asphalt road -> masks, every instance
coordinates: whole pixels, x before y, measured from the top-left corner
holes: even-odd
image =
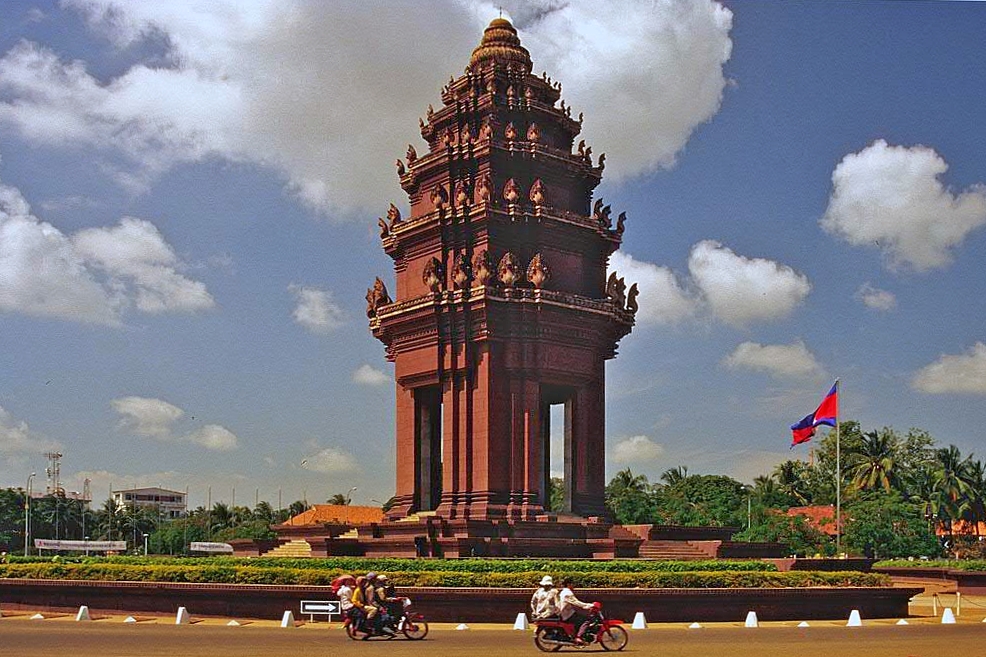
[[[235,627],[201,625],[179,626],[151,623],[132,625],[102,621],[87,623],[1,619],[0,624],[0,657],[37,657],[43,655],[63,655],[67,657],[208,657],[352,655],[420,656],[435,657],[483,654],[495,650],[496,657],[529,656],[541,654],[534,646],[530,633],[498,629],[474,629],[467,631],[434,629],[426,640],[417,643],[405,640],[352,642],[338,629],[311,627],[284,629],[260,625]],[[667,656],[760,657],[765,656],[802,657],[858,655],[869,657],[924,657],[986,654],[986,623],[963,623],[949,626],[928,624],[899,627],[888,625],[851,628],[834,626],[805,628],[781,627],[746,628],[730,626],[714,626],[692,631],[679,626],[661,627],[631,632],[626,654]],[[580,652],[601,653],[598,647]]]

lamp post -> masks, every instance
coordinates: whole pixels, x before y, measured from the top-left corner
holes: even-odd
[[[90,536],[86,535],[84,536],[85,544],[85,554],[88,558],[89,554],[89,545],[88,545]]]
[[[358,487],[354,486],[347,492],[346,501],[346,524],[348,527],[349,519],[349,509],[351,497],[352,492],[356,491]]]
[[[147,557],[148,555],[148,540],[149,534],[147,533],[143,533],[144,545],[144,556]]]
[[[33,471],[29,476],[27,480],[25,495],[25,530],[24,555],[29,556],[30,534],[31,527],[30,524],[30,510],[32,491],[32,484],[33,478],[37,475]]]

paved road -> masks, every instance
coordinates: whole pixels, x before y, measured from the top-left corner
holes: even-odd
[[[500,629],[459,631],[435,629],[424,642],[392,641],[351,642],[340,630],[312,627],[285,629],[259,625],[236,627],[197,625],[175,627],[156,623],[129,625],[99,621],[84,625],[71,622],[1,619],[0,624],[0,657],[36,657],[42,655],[64,655],[72,657],[178,657],[312,656],[340,654],[433,657],[480,655],[494,647],[497,657],[530,656],[541,654],[535,649],[530,634]],[[926,657],[986,654],[986,623],[965,623],[949,626],[927,624],[896,627],[888,625],[853,628],[827,626],[802,629],[778,626],[755,629],[718,625],[691,631],[682,627],[660,627],[632,632],[626,653],[637,655],[739,657],[822,657],[854,655],[869,657]]]

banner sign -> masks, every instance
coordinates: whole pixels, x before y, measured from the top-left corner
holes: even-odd
[[[124,552],[127,547],[126,542],[122,541],[94,541],[72,540],[33,539],[35,548],[40,549],[58,551],[111,551]]]
[[[233,553],[233,548],[229,543],[213,542],[190,542],[190,551],[195,552],[222,553]]]

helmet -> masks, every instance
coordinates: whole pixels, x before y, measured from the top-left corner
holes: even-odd
[[[388,577],[383,574],[381,574],[376,576],[376,581],[380,582],[384,582],[388,581]]]
[[[378,575],[375,571],[371,571],[366,574],[366,579],[369,580],[374,580],[376,579]]]
[[[602,607],[602,603],[598,601],[596,601],[592,603],[593,610],[594,609],[599,611]]]

